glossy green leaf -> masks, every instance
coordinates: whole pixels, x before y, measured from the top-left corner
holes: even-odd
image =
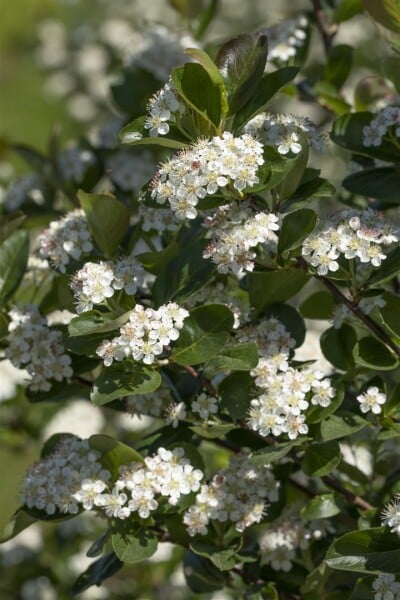
[[[92,310],[73,318],[68,325],[69,334],[73,337],[78,337],[98,333],[107,333],[118,330],[121,327],[129,320],[130,313],[128,312],[116,318],[108,318],[112,315],[102,313]]]
[[[194,111],[216,127],[219,125],[223,111],[223,101],[219,84],[214,83],[206,69],[200,63],[186,63],[185,65],[173,69],[171,73],[171,77],[178,94],[185,103]]]
[[[351,70],[352,64],[353,48],[345,44],[333,45],[329,52],[323,75],[324,81],[334,86],[335,88],[340,89],[346,80]]]
[[[243,419],[246,417],[252,397],[255,397],[255,392],[254,379],[247,373],[232,373],[221,382],[218,391],[221,397],[220,406],[221,410],[226,410],[232,419]]]
[[[353,353],[355,362],[360,365],[373,369],[384,370],[392,370],[398,366],[399,362],[395,355],[389,350],[387,346],[372,336],[367,336],[359,340],[359,341],[354,347]]]
[[[334,17],[334,21],[337,23],[345,22],[361,12],[362,12],[363,8],[362,0],[342,0],[337,7]]]
[[[141,145],[153,145],[178,150],[188,146],[188,141],[184,138],[182,136],[178,130],[172,126],[170,129],[168,136],[149,136],[148,130],[144,128],[145,117],[138,117],[137,119],[123,127],[119,135],[121,143],[134,146]]]
[[[321,477],[329,473],[338,466],[341,460],[341,454],[339,444],[335,441],[326,441],[319,443],[315,443],[309,446],[306,451],[302,463],[302,468],[305,474],[311,477]]]
[[[302,132],[298,130],[299,140],[303,149],[293,158],[293,167],[276,189],[279,197],[280,202],[282,202],[293,196],[298,189],[303,178],[307,166],[309,154],[308,143],[306,137]]]
[[[190,548],[194,553],[209,559],[220,571],[229,571],[241,560],[236,556],[236,552],[240,549],[239,547],[223,549],[219,548],[218,547],[200,540],[195,540],[190,543]]]
[[[190,550],[186,550],[184,555],[183,566],[184,575],[189,589],[196,593],[205,593],[215,591],[221,589],[225,586],[226,580],[224,575],[210,560],[196,554]]]
[[[92,449],[101,453],[101,458],[100,460],[103,467],[110,471],[113,477],[118,479],[119,467],[123,465],[127,465],[133,462],[143,463],[143,457],[135,450],[129,446],[109,436],[101,434],[93,435],[89,438],[89,444]]]
[[[390,293],[384,293],[384,299],[386,303],[385,306],[379,308],[380,315],[385,326],[396,336],[400,339],[400,298]]]
[[[266,36],[260,33],[246,33],[240,35],[226,43],[219,51],[216,58],[216,63],[224,77],[229,95],[229,114],[233,114],[243,107],[253,95],[263,75],[267,58],[268,50],[268,40]]]
[[[90,194],[80,191],[78,194],[79,201],[85,213],[90,231],[94,239],[96,244],[104,254],[106,258],[112,258],[117,252],[120,244],[126,233],[129,226],[129,212],[126,206],[120,201],[113,196],[108,194]]]
[[[249,371],[257,366],[259,358],[257,344],[254,342],[249,342],[231,346],[225,347],[220,353],[206,364],[207,369],[212,369],[216,372],[229,370],[236,371]]]
[[[91,394],[91,401],[97,405],[102,405],[125,396],[135,394],[144,394],[149,393],[157,389],[161,384],[162,379],[160,373],[156,370],[152,369],[141,364],[135,364],[128,361],[123,361],[120,363],[116,363],[108,367],[104,367],[99,377],[95,380]]]
[[[156,535],[148,529],[141,528],[138,524],[123,520],[117,520],[115,526],[115,528],[111,536],[112,547],[116,555],[122,562],[130,564],[136,564],[150,557],[156,552],[158,543]]]
[[[281,254],[299,247],[304,240],[314,229],[317,221],[317,215],[312,209],[301,209],[287,215],[283,219],[279,234],[278,251]]]
[[[335,192],[335,187],[325,179],[318,177],[312,179],[300,184],[293,195],[281,204],[279,210],[282,213],[288,212],[302,208],[310,202],[314,198],[332,196]]]
[[[321,434],[323,439],[327,441],[338,439],[349,436],[359,431],[365,427],[370,425],[366,419],[357,414],[341,410],[336,414],[324,419],[321,424]]]
[[[239,110],[235,116],[233,125],[233,129],[237,134],[246,123],[266,108],[267,105],[274,95],[284,86],[294,79],[299,70],[297,67],[285,67],[271,73],[265,74],[261,79],[254,92],[247,103]]]
[[[0,306],[3,306],[11,297],[18,287],[23,277],[27,267],[29,248],[29,237],[26,231],[16,231],[0,245]]]
[[[26,219],[26,215],[21,211],[16,211],[9,214],[0,215],[0,244],[13,233]]]
[[[399,35],[400,27],[400,0],[363,0],[364,7],[374,20],[388,29]]]
[[[117,106],[119,111],[127,115],[131,118],[134,118],[145,113],[149,97],[153,95],[160,87],[160,83],[149,70],[143,69],[137,66],[129,66],[114,74],[110,87],[110,91],[114,102]]]
[[[335,304],[332,295],[328,292],[320,291],[314,293],[305,300],[304,300],[300,306],[300,312],[304,318],[321,320],[331,318]]]
[[[295,440],[288,442],[278,444],[274,446],[268,446],[257,451],[251,456],[250,462],[255,464],[259,466],[264,465],[268,465],[279,460],[288,454],[293,448],[302,444],[311,438],[300,437]]]
[[[332,493],[326,493],[328,494],[323,494],[311,499],[301,510],[301,516],[304,520],[325,519],[340,513],[342,508],[342,503],[336,495]]]
[[[21,508],[13,514],[11,518],[2,530],[0,534],[0,543],[3,543],[13,538],[36,521],[36,519],[29,515]]]
[[[95,585],[99,586],[108,578],[112,576],[122,568],[123,564],[118,558],[114,552],[109,552],[95,561],[77,578],[72,587],[73,596],[79,594],[91,587]]]
[[[185,48],[185,53],[192,57],[196,61],[201,64],[208,74],[213,83],[218,87],[220,91],[222,117],[228,112],[228,104],[224,80],[221,73],[216,65],[206,52],[199,48]]]
[[[179,338],[175,344],[172,353],[172,359],[177,363],[183,365],[192,365],[199,364],[206,361],[216,355],[224,346],[232,329],[234,320],[232,312],[226,306],[215,304],[210,304],[192,310],[189,317],[185,319]]]
[[[309,280],[309,275],[301,269],[290,268],[276,271],[256,271],[247,275],[248,287],[251,305],[258,310],[262,310],[269,305],[289,300],[300,291]]]
[[[378,574],[382,572],[398,574],[400,559],[400,542],[398,536],[383,528],[372,528],[351,532],[344,535],[335,540],[328,550],[325,560],[330,568],[361,573],[373,573]]]
[[[398,190],[400,189],[400,172],[397,166],[387,166],[367,169],[351,174],[343,180],[343,187],[352,193],[381,200],[385,200],[394,205],[399,205],[400,202]]]
[[[321,349],[326,359],[330,362],[337,368],[341,370],[346,371],[354,366],[353,349],[357,341],[357,337],[353,328],[348,325],[343,325],[338,329],[331,327],[322,333],[320,340]]]

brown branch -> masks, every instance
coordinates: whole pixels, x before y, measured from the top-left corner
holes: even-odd
[[[320,479],[328,486],[347,498],[351,502],[356,506],[364,510],[370,510],[374,508],[373,506],[361,497],[348,490],[343,486],[339,482],[333,478],[329,476],[324,476]]]
[[[314,277],[323,283],[323,284],[339,302],[343,304],[361,321],[365,324],[368,329],[400,358],[400,348],[395,344],[387,333],[374,321],[359,308],[358,304],[348,298],[328,279],[321,275],[313,274]],[[297,257],[297,265],[304,270],[308,271],[308,266],[306,262],[302,257]]]
[[[200,385],[210,394],[217,397],[218,393],[216,389],[208,379],[203,376],[190,365],[183,365],[184,370],[195,379],[199,381]]]
[[[326,21],[325,14],[320,2],[320,0],[311,0],[313,6],[313,10],[314,18],[322,39],[324,46],[326,54],[328,55],[330,51],[332,44],[333,39],[336,33],[336,27],[332,27],[328,28]]]

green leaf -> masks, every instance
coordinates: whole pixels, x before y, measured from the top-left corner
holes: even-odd
[[[397,419],[400,417],[400,382],[394,388],[389,398],[385,404],[383,408],[384,414],[386,416],[392,416]]]
[[[218,392],[221,397],[220,408],[227,411],[227,412],[234,420],[239,419],[244,419],[250,406],[250,400],[256,394],[253,392],[254,384],[254,379],[247,373],[233,373],[225,378],[219,386]]]
[[[186,582],[190,590],[196,593],[203,593],[215,591],[223,588],[226,582],[224,574],[209,560],[196,554],[190,550],[186,550],[184,555],[183,568]]]
[[[71,337],[79,337],[93,334],[108,333],[117,330],[125,324],[129,319],[130,312],[127,312],[116,318],[110,318],[111,315],[92,310],[73,318],[68,325],[68,331]]]
[[[300,311],[303,317],[310,319],[318,319],[318,320],[331,318],[335,304],[332,296],[329,292],[321,291],[313,294],[306,299],[300,306]]]
[[[94,585],[99,586],[103,583],[102,582],[116,573],[122,568],[123,564],[113,552],[109,552],[91,564],[85,572],[80,575],[74,583],[72,589],[73,596],[81,593]]]
[[[79,201],[85,213],[90,231],[98,247],[104,254],[106,258],[112,258],[118,251],[119,246],[126,233],[129,226],[129,211],[127,207],[113,196],[108,194],[88,194],[80,190],[78,194]]]
[[[115,528],[111,538],[112,546],[115,553],[122,562],[130,564],[136,564],[150,557],[156,552],[158,543],[156,535],[148,529],[143,528],[134,523],[122,520],[115,521]]]
[[[6,317],[3,313],[0,313],[0,340],[7,336],[8,334],[8,320]]]
[[[212,131],[216,132],[215,128],[218,127],[223,113],[223,105],[225,101],[221,95],[221,90],[219,84],[214,83],[209,74],[203,66],[197,63],[188,63],[180,67],[173,69],[171,73],[171,78],[178,94],[185,103],[193,110],[213,126]]]
[[[341,370],[346,371],[354,367],[353,349],[357,341],[357,337],[353,328],[348,325],[343,325],[338,329],[331,327],[322,333],[320,340],[321,349],[326,359],[330,362],[337,368]]]
[[[20,284],[26,270],[27,266],[29,251],[29,237],[27,231],[16,231],[1,244],[0,249],[0,306],[3,306],[11,297]]]
[[[211,80],[220,90],[222,117],[228,112],[228,104],[224,80],[217,66],[206,52],[199,48],[186,48],[185,53],[192,57],[195,60],[202,65],[207,72]]]
[[[390,280],[396,276],[400,273],[400,246],[396,246],[392,251],[388,253],[387,257],[382,264],[368,279],[365,286],[374,286],[379,285],[386,282]]]
[[[149,393],[157,389],[161,384],[162,380],[159,372],[140,364],[134,364],[124,360],[123,362],[114,364],[109,367],[105,367],[99,377],[95,380],[91,394],[91,401],[97,405],[102,405],[125,396],[135,394],[144,394]]]
[[[265,109],[268,103],[275,94],[284,86],[295,78],[299,70],[298,67],[285,67],[263,76],[248,102],[239,110],[235,116],[233,124],[233,131],[238,134],[243,126],[250,120]]]
[[[254,341],[233,346],[229,346],[225,348],[215,357],[206,364],[206,368],[216,370],[214,372],[231,370],[234,371],[249,371],[257,366],[259,358],[257,345]]]
[[[275,271],[256,271],[247,275],[248,287],[251,305],[260,311],[272,304],[283,302],[289,300],[300,291],[309,280],[309,275],[303,270],[292,268]]]
[[[240,560],[235,554],[240,550],[240,546],[233,548],[222,549],[201,540],[193,540],[190,544],[190,549],[197,555],[207,558],[221,571],[231,570]]]
[[[5,526],[1,532],[0,537],[0,543],[3,543],[13,538],[36,521],[36,519],[29,515],[21,508],[13,514],[11,518]]]
[[[392,204],[397,206],[400,203],[398,191],[400,188],[400,172],[396,166],[388,166],[386,167],[370,168],[350,175],[344,179],[342,184],[344,188],[353,193],[372,198],[388,201],[390,206]]]
[[[118,477],[119,467],[123,465],[127,465],[133,462],[143,463],[143,457],[135,450],[129,446],[123,443],[118,441],[111,437],[103,434],[97,434],[99,435],[94,435],[89,438],[89,444],[92,449],[101,453],[101,463],[103,467],[110,471],[114,479]]]
[[[321,422],[321,433],[323,440],[328,441],[338,439],[349,436],[359,431],[370,424],[367,420],[359,415],[346,411],[338,411],[338,413],[329,417]]]
[[[174,345],[172,353],[172,359],[177,363],[181,365],[195,365],[206,361],[216,355],[224,346],[232,329],[234,320],[232,312],[226,306],[215,304],[205,305],[192,310],[189,317],[185,319],[179,338]]]
[[[205,439],[213,439],[217,438],[221,439],[228,433],[236,428],[235,424],[229,423],[224,423],[220,424],[204,426],[190,426],[189,429],[201,437]]]
[[[284,201],[294,195],[300,185],[306,169],[309,155],[308,144],[305,134],[298,130],[299,139],[301,143],[302,149],[293,159],[293,167],[280,184],[277,189],[280,202]]]
[[[338,6],[335,13],[334,20],[337,24],[348,20],[363,11],[363,7],[362,0],[342,0]]]
[[[28,388],[25,392],[27,398],[31,403],[46,402],[60,402],[64,400],[71,400],[75,398],[79,399],[88,398],[89,396],[89,387],[82,383],[74,382],[68,383],[67,386],[64,380],[63,382],[51,382],[51,389],[45,392],[41,391],[37,392],[33,392]]]
[[[250,462],[258,466],[267,465],[279,460],[288,454],[293,448],[302,444],[311,438],[301,437],[289,442],[278,444],[274,446],[269,446],[256,451],[250,459]]]
[[[299,209],[310,202],[314,198],[324,197],[333,195],[335,192],[335,187],[325,179],[318,177],[312,179],[301,183],[293,195],[280,205],[279,212],[283,213]],[[305,172],[307,172],[307,168]]]
[[[257,88],[265,69],[268,51],[268,39],[264,34],[258,33],[246,33],[240,35],[226,43],[219,51],[216,58],[216,63],[224,76],[229,94],[229,114],[231,115],[241,109],[250,99]]]
[[[328,474],[338,466],[341,460],[341,454],[339,444],[335,441],[326,441],[319,443],[315,443],[309,446],[306,451],[302,463],[302,468],[305,474],[311,477],[321,477]]]
[[[175,135],[174,139],[164,136],[157,136],[153,137],[148,135],[148,131],[144,127],[145,117],[139,117],[124,127],[123,127],[119,135],[121,143],[134,146],[139,145],[154,145],[178,150],[189,146],[188,145],[187,140],[184,139],[180,133],[175,127],[171,126],[169,133],[170,136]]]
[[[105,546],[108,541],[111,534],[111,529],[107,529],[98,539],[93,542],[87,551],[86,554],[87,557],[94,558],[102,554]]]
[[[394,32],[398,35],[400,30],[400,0],[363,0],[364,7],[374,20],[375,20],[386,28]]]
[[[399,363],[398,359],[394,355],[387,347],[387,346],[370,335],[361,339],[354,347],[353,353],[355,362],[361,365],[372,369],[385,370],[391,370],[397,367]]]
[[[317,215],[312,209],[300,209],[284,217],[279,234],[278,249],[278,253],[281,254],[299,247],[304,240],[313,230],[317,221]]]
[[[114,74],[113,81],[110,86],[111,95],[118,108],[125,114],[129,115],[130,118],[134,118],[144,114],[149,97],[155,93],[160,88],[160,83],[148,70],[135,66],[129,66],[118,73]]]
[[[400,542],[398,536],[383,528],[371,528],[348,533],[335,540],[328,550],[325,560],[330,568],[346,571],[362,573],[372,573],[379,574],[383,572],[398,574],[400,559]]]
[[[368,577],[363,577],[362,579],[358,579],[349,600],[375,600],[376,594],[372,587],[372,584],[375,578],[373,575]]]
[[[339,44],[332,47],[329,52],[327,61],[324,69],[324,73],[323,77],[324,81],[334,86],[335,88],[340,89],[346,80],[351,70],[353,52],[353,48],[344,44]]]
[[[325,519],[340,513],[342,509],[342,503],[336,495],[332,493],[326,493],[328,494],[323,494],[311,499],[301,510],[301,516],[304,520]]]
[[[376,146],[367,147],[363,145],[363,127],[369,125],[374,116],[371,112],[359,112],[345,114],[341,116],[334,122],[331,136],[333,141],[339,145],[353,152],[392,163],[396,160],[400,160],[400,153],[395,144],[386,137],[384,137],[380,146]]]

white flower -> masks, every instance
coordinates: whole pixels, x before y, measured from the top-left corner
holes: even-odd
[[[82,505],[85,510],[92,510],[96,502],[97,497],[103,492],[106,487],[105,481],[98,480],[84,479],[81,484],[80,489],[71,496],[78,501]]]
[[[203,392],[191,404],[192,411],[199,414],[202,419],[206,419],[210,416],[208,415],[217,413],[218,409],[217,402],[217,398],[210,396]]]
[[[392,532],[397,534],[400,538],[400,494],[397,494],[395,498],[391,502],[387,504],[382,512],[381,517],[382,524],[388,526]]]
[[[398,600],[400,597],[400,583],[395,581],[395,574],[390,574],[382,573],[372,582],[372,587],[375,593],[374,600]]]
[[[165,421],[167,425],[170,425],[175,428],[177,427],[180,421],[185,419],[187,415],[186,408],[185,404],[182,402],[177,403],[173,403],[168,406],[165,416]]]
[[[375,386],[371,386],[362,394],[358,395],[356,399],[360,404],[360,410],[364,413],[371,411],[375,414],[380,414],[382,410],[381,406],[386,402],[386,394],[382,392]]]

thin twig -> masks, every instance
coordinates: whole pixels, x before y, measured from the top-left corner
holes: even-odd
[[[336,28],[331,27],[329,31],[326,23],[325,14],[320,2],[320,0],[311,0],[313,7],[313,12],[316,24],[321,35],[325,50],[326,54],[328,55],[330,51],[332,44],[333,39],[336,33]]]
[[[321,478],[327,486],[333,489],[345,497],[356,506],[364,510],[370,510],[374,508],[373,506],[361,497],[348,490],[343,486],[335,479],[329,476],[324,476]]]
[[[219,395],[216,389],[209,380],[202,375],[191,366],[189,365],[183,365],[184,370],[189,374],[195,379],[199,381],[200,385],[208,392],[213,396]]]

